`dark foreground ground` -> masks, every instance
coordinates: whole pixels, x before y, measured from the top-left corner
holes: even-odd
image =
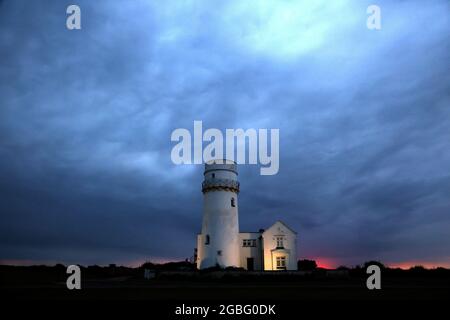
[[[450,270],[445,269],[435,270],[417,270],[407,271],[387,269],[382,271],[382,290],[368,290],[366,286],[367,274],[362,270],[329,271],[325,270],[318,270],[310,272],[272,273],[253,273],[238,271],[215,271],[209,272],[187,271],[151,271],[151,279],[144,279],[144,270],[139,268],[134,269],[117,267],[103,268],[82,268],[81,290],[68,290],[66,286],[67,273],[64,266],[50,267],[20,267],[0,266],[1,293],[3,298],[15,300],[27,299],[50,300],[132,300],[177,301],[193,302],[198,301],[221,302],[232,301],[291,301],[306,300],[310,301],[331,300],[345,301],[366,300],[370,301],[377,300],[395,301],[408,300],[450,300]]]
[[[450,288],[439,283],[424,283],[420,278],[413,282],[407,281],[391,281],[384,283],[382,289],[370,291],[357,281],[340,281],[305,283],[297,282],[289,283],[283,282],[261,283],[234,283],[228,284],[211,282],[207,283],[181,283],[174,281],[151,281],[143,283],[113,280],[107,281],[93,281],[85,282],[81,290],[67,290],[64,285],[14,287],[2,288],[2,294],[5,298],[14,299],[76,299],[104,299],[108,300],[137,299],[167,301],[175,300],[188,302],[203,301],[218,301],[225,302],[229,300],[250,301],[269,300],[273,301],[314,300],[428,300],[449,300]]]
[[[392,314],[394,309],[405,317],[418,316],[420,311],[424,317],[431,318],[430,310],[440,315],[447,310],[450,299],[450,270],[443,269],[433,270],[416,269],[408,271],[384,269],[381,274],[382,290],[368,290],[366,286],[367,275],[363,269],[338,271],[318,270],[307,272],[290,272],[272,273],[268,272],[216,271],[202,272],[191,270],[150,270],[151,279],[144,279],[144,268],[102,267],[81,268],[82,279],[80,290],[68,290],[66,286],[67,272],[63,265],[52,267],[22,267],[0,266],[0,285],[2,305],[11,308],[15,314],[24,311],[34,316],[39,314],[49,317],[49,312],[53,311],[56,316],[71,314],[83,319],[87,315],[91,316],[94,308],[104,319],[106,312],[115,317],[128,318],[145,314],[147,319],[297,319],[299,314],[310,312],[335,317],[339,314],[347,317],[352,314],[359,319],[368,315],[382,317]],[[236,314],[235,305],[266,306],[274,306],[276,314],[254,315]],[[210,311],[207,316],[203,314],[177,314],[181,307],[209,307]],[[233,314],[225,313],[221,315],[220,310],[227,310]]]

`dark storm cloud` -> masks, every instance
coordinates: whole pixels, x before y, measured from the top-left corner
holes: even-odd
[[[155,258],[183,258],[191,255],[201,223],[201,166],[174,166],[170,159],[170,133],[177,128],[193,128],[193,120],[202,120],[205,128],[280,128],[280,172],[274,176],[260,176],[257,166],[241,166],[240,222],[242,230],[257,230],[271,225],[277,218],[285,221],[298,232],[300,257],[328,257],[344,265],[374,258],[389,262],[408,261],[427,261],[450,264],[449,136],[450,132],[450,39],[447,0],[429,3],[381,1],[382,30],[370,31],[365,27],[367,2],[334,1],[294,2],[214,2],[78,1],[82,11],[82,30],[68,31],[65,25],[67,3],[56,1],[3,1],[0,6],[1,71],[0,76],[0,135],[1,259],[90,263],[129,262]]]

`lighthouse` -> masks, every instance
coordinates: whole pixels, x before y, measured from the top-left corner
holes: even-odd
[[[225,160],[213,160],[205,163],[204,178],[202,185],[203,201],[203,216],[201,233],[197,236],[197,267],[200,269],[217,266],[224,267],[234,266],[239,267],[240,263],[240,259],[238,211],[238,203],[239,183],[237,179],[238,174],[235,161]]]

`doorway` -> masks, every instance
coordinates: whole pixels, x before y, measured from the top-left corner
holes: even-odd
[[[247,270],[250,271],[254,271],[254,258],[247,258]]]

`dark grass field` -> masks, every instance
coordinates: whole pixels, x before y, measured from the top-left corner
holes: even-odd
[[[318,301],[322,300],[351,301],[370,301],[433,300],[450,301],[450,270],[422,270],[408,271],[385,269],[382,273],[381,290],[368,290],[366,286],[367,275],[362,270],[338,272],[324,270],[302,273],[259,273],[219,271],[202,273],[197,271],[156,271],[153,279],[143,279],[143,269],[137,268],[133,269],[120,267],[108,268],[82,268],[81,290],[68,290],[66,286],[67,275],[64,266],[50,267],[22,267],[0,266],[1,292],[4,299],[19,300],[140,300],[163,301],[184,301],[188,302],[203,301],[215,302],[236,301]]]
[[[300,282],[288,283],[283,282],[263,283],[238,283],[226,284],[213,282],[209,283],[150,282],[143,284],[120,282],[122,283],[94,282],[84,283],[81,290],[67,290],[64,285],[44,286],[27,286],[2,288],[2,294],[4,298],[15,299],[58,299],[90,300],[94,299],[105,300],[117,300],[128,299],[168,301],[174,300],[190,302],[201,301],[219,301],[224,302],[228,300],[251,301],[267,300],[276,301],[313,300],[429,300],[450,300],[450,288],[437,283],[433,284],[429,283],[424,284],[410,283],[386,283],[381,290],[369,290],[357,282],[318,282],[306,284]]]
[[[317,270],[309,272],[273,273],[267,272],[259,273],[227,271],[202,272],[196,271],[173,271],[155,270],[153,279],[144,279],[144,269],[119,267],[109,268],[94,267],[82,268],[81,290],[69,290],[66,286],[67,273],[64,266],[48,267],[18,267],[0,266],[0,283],[2,306],[9,307],[14,314],[25,313],[27,317],[39,314],[47,318],[71,315],[80,319],[109,316],[127,319],[134,317],[142,317],[146,319],[298,319],[307,314],[315,314],[322,317],[335,317],[339,315],[349,318],[356,317],[360,319],[369,316],[379,318],[394,314],[394,310],[405,317],[417,317],[432,318],[431,314],[442,314],[446,312],[450,301],[450,271],[445,269],[404,271],[387,269],[382,271],[381,280],[382,288],[378,290],[368,290],[366,286],[367,275],[361,270],[332,271],[328,270]],[[264,306],[274,306],[276,313],[271,315],[219,314],[224,306],[232,307],[237,305]],[[209,307],[212,311],[206,316],[175,313],[181,307]]]

